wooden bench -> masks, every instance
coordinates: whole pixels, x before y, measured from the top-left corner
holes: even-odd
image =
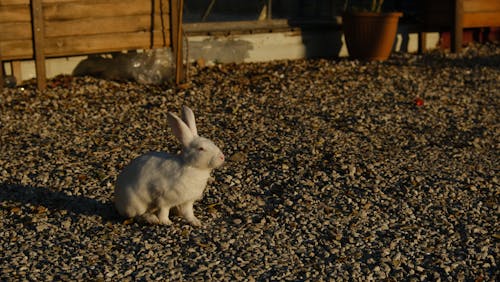
[[[45,59],[51,57],[62,57],[91,54],[118,52],[128,50],[146,49],[164,47],[171,47],[176,58],[176,83],[182,79],[181,30],[183,0],[97,0],[91,1],[73,0],[0,0],[0,89],[3,85],[4,74],[3,67],[3,61],[9,61],[35,59],[37,83],[39,89],[46,88]]]

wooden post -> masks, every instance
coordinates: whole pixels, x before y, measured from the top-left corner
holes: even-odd
[[[21,61],[12,61],[11,63],[12,75],[16,80],[18,83],[22,82],[22,74]]]
[[[156,14],[155,5],[157,0],[151,0],[151,21],[150,34],[151,32],[150,39],[150,44],[149,48],[152,49],[154,48],[155,38],[154,33],[155,35],[155,20]],[[163,1],[160,0],[160,18],[163,18],[161,5],[163,5]]]
[[[183,0],[171,0],[171,21],[172,23],[171,28],[173,52],[174,53],[176,70],[175,76],[175,80],[176,84],[180,84],[184,77],[183,67],[182,44],[182,26],[183,4]]]
[[[4,69],[4,64],[2,60],[0,59],[0,89],[1,91],[4,87],[4,72],[3,67]],[[1,55],[0,57],[1,58]]]
[[[183,39],[183,29],[182,25],[183,17],[183,0],[179,0],[178,25],[177,40],[177,46],[178,44],[176,59],[176,83],[178,84],[182,81],[184,80],[183,61]]]
[[[424,32],[419,32],[418,35],[418,53],[421,54],[425,52],[426,50],[426,43],[427,39],[426,35],[428,35]]]
[[[453,0],[452,11],[452,19],[451,42],[451,52],[458,52],[461,50],[463,39],[463,0]]]
[[[175,82],[177,85],[177,59],[178,45],[177,41],[178,35],[177,37],[178,27],[178,0],[170,0],[170,9],[171,35],[171,44],[175,62]]]
[[[4,78],[5,74],[4,69],[4,63],[2,59],[2,50],[0,47],[0,91],[4,88],[4,84],[5,82]]]
[[[32,22],[32,28],[34,44],[33,45],[33,49],[35,57],[36,77],[38,90],[44,90],[46,86],[46,76],[45,61],[44,38],[44,26],[42,8],[42,0],[31,0]]]
[[[173,43],[169,42],[168,33],[169,32],[167,22],[171,13],[172,12],[168,13],[165,11],[169,11],[168,4],[169,6],[168,1],[160,1],[160,17],[161,25],[162,43],[162,47],[167,47]]]

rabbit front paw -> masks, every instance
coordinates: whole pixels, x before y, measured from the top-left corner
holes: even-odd
[[[147,223],[152,224],[159,224],[160,222],[158,217],[157,216],[157,215],[150,213],[146,213],[140,216],[141,220],[142,220]]]
[[[202,225],[200,220],[194,215],[193,202],[187,202],[187,203],[177,206],[177,209],[181,216],[185,218],[190,224],[194,226],[199,227]]]
[[[165,225],[169,225],[173,223],[172,222],[169,218],[169,208],[161,208],[158,214],[159,224]]]
[[[192,218],[188,218],[187,221],[192,225],[196,227],[201,227],[202,225],[201,221],[198,218],[194,217]]]
[[[152,213],[146,213],[141,216],[141,219],[145,222],[154,225],[160,224],[163,225],[168,225],[172,224],[171,220],[169,218],[167,214],[166,218],[164,215],[163,217]]]

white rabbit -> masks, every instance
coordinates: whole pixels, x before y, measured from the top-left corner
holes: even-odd
[[[170,208],[176,207],[180,215],[184,217],[188,222],[195,226],[201,226],[201,221],[194,216],[193,203],[201,198],[212,169],[219,167],[224,163],[224,156],[220,149],[211,141],[198,135],[193,111],[184,105],[181,119],[172,113],[168,113],[168,122],[175,135],[182,145],[182,152],[177,155],[160,152],[150,152],[135,159],[117,176],[114,199],[116,208],[121,215],[129,218],[140,217],[151,224],[171,224],[169,217]]]

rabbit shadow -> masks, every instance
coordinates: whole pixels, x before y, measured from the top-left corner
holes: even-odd
[[[69,214],[77,215],[98,216],[105,222],[119,222],[121,218],[114,208],[112,201],[103,202],[95,199],[80,195],[70,195],[61,191],[56,191],[46,187],[37,187],[18,184],[0,183],[0,203],[13,202],[18,203],[23,206],[29,205],[34,206],[45,206],[50,212],[61,211],[65,211]]]

